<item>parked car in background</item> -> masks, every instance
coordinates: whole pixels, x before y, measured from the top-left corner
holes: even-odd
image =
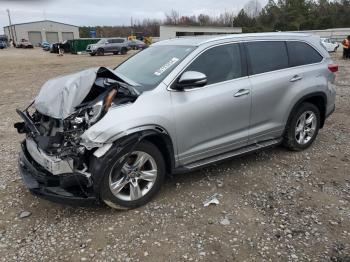
[[[16,47],[19,48],[34,48],[33,44],[27,40],[25,39],[21,39],[21,41],[17,43],[16,42]]]
[[[103,55],[107,53],[119,54],[123,55],[127,53],[128,49],[128,42],[126,38],[104,38],[95,44],[88,45],[86,51],[88,53],[92,56],[99,55]]]
[[[175,39],[158,42],[133,56],[112,70],[105,68],[95,68],[50,80],[42,88],[29,109],[17,110],[23,121],[15,124],[18,132],[26,135],[19,158],[19,168],[24,182],[33,193],[45,198],[64,203],[76,204],[102,202],[114,208],[135,208],[148,202],[160,189],[166,174],[188,172],[233,157],[281,144],[293,151],[305,150],[311,146],[328,117],[334,112],[336,95],[334,81],[338,67],[331,59],[329,54],[321,45],[319,37],[306,34],[280,33],[265,33],[261,34],[243,34]]]
[[[129,48],[133,50],[140,50],[140,49],[142,50],[147,48],[148,46],[147,44],[140,40],[136,40],[138,39],[134,40],[129,40],[128,43]]]
[[[67,40],[61,43],[60,42],[51,44],[50,47],[50,53],[54,53],[58,54],[59,52],[59,46],[63,49],[64,53],[69,53],[70,51],[70,45],[68,41]]]
[[[0,41],[0,49],[8,48],[7,47],[7,43],[4,41]]]
[[[324,46],[328,52],[336,52],[339,47],[339,43],[334,42],[329,38],[321,38],[321,41]]]
[[[44,42],[41,44],[41,48],[42,47],[44,51],[50,51],[50,45],[51,47],[50,43],[46,42]]]

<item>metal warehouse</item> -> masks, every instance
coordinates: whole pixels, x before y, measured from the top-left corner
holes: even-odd
[[[215,27],[195,26],[160,26],[160,40],[165,40],[180,37],[192,36],[209,35],[231,34],[238,33],[242,33],[242,28],[240,27]]]
[[[79,38],[79,28],[80,27],[64,23],[57,22],[49,20],[45,20],[41,21],[37,21],[25,23],[13,24],[9,26],[4,27],[4,32],[8,39],[14,39],[14,42],[18,42],[22,39],[29,40],[33,45],[37,45],[45,41],[52,43],[61,42],[67,40],[75,39]]]

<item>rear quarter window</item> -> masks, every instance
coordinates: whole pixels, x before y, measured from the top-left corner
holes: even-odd
[[[315,49],[308,44],[303,42],[293,41],[288,41],[287,44],[290,60],[290,65],[291,67],[304,65],[316,63],[321,62],[323,58]]]
[[[258,41],[256,42],[250,42],[246,43],[246,46],[250,63],[250,68],[251,74],[258,74],[278,70],[288,68],[289,64],[288,63],[288,55],[286,45],[284,41]]]

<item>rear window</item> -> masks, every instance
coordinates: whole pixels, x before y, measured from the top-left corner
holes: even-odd
[[[259,41],[255,42],[250,42],[246,43],[247,50],[250,63],[251,74],[257,74],[288,68],[289,64],[288,63],[288,55],[286,46],[285,42],[281,41]]]
[[[290,66],[295,67],[293,66],[298,66],[316,63],[321,62],[323,58],[315,49],[306,43],[302,42],[292,41],[288,42],[287,41],[288,50],[290,57]]]
[[[125,41],[125,39],[116,39],[115,38],[114,43],[124,43]]]

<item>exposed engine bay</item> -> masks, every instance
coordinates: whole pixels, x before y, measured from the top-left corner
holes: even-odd
[[[81,135],[92,126],[104,117],[111,108],[129,104],[134,102],[140,94],[132,83],[115,74],[110,69],[102,68],[87,70],[80,73],[49,81],[44,85],[35,101],[27,108],[23,111],[17,110],[23,121],[14,125],[20,134],[26,134],[26,149],[34,160],[53,175],[60,175],[69,173],[82,175],[89,179],[89,158],[97,148],[90,148],[82,143]]]

